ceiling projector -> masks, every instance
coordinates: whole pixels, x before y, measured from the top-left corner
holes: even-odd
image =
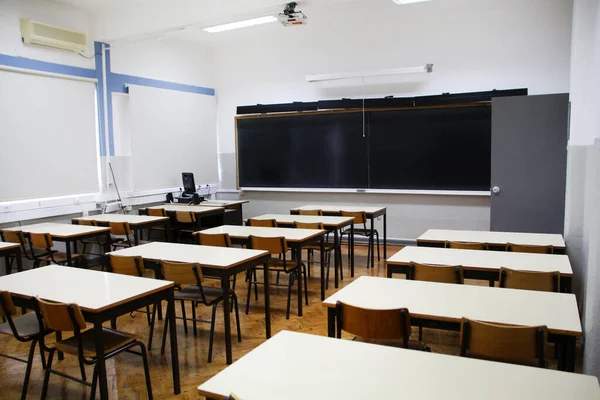
[[[295,10],[297,3],[295,2],[287,3],[283,12],[278,15],[278,20],[285,26],[305,25],[307,22],[307,18],[305,14],[300,11]]]

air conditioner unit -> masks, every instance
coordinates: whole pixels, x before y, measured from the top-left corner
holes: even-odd
[[[67,50],[79,53],[85,51],[87,43],[87,35],[81,32],[73,31],[26,19],[21,19],[20,21],[22,38],[24,43],[39,45],[55,48]]]

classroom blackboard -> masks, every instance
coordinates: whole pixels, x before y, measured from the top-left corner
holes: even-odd
[[[487,105],[458,107],[360,111],[340,111],[320,113],[302,113],[240,117],[236,119],[237,129],[238,184],[243,188],[320,188],[343,189],[392,189],[488,191],[490,187],[491,107]]]

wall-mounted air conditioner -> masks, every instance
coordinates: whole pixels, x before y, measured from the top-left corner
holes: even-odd
[[[87,37],[84,33],[56,27],[27,19],[20,20],[22,38],[24,43],[39,45],[55,48],[67,50],[80,53],[86,49],[87,41]]]

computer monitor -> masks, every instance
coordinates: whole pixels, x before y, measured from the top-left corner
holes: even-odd
[[[186,194],[191,194],[196,193],[196,188],[193,173],[185,172],[183,174],[182,172],[182,176],[184,191],[182,191]]]

